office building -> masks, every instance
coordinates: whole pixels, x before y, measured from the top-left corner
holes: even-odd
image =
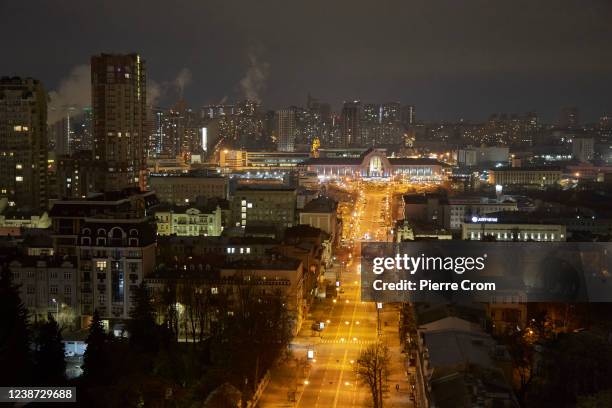
[[[527,168],[517,168],[495,169],[491,170],[489,174],[489,184],[506,186],[507,185],[539,186],[542,187],[557,184],[561,178],[562,172],[560,168],[556,167],[544,167],[540,168],[536,167]]]
[[[448,221],[446,228],[453,230],[459,230],[465,221],[471,221],[474,217],[481,218],[491,213],[502,212],[518,211],[518,207],[517,202],[503,197],[498,198],[478,197],[452,197],[448,198]]]
[[[489,164],[507,164],[510,157],[509,148],[501,146],[482,146],[480,147],[469,147],[457,150],[457,162],[459,166],[468,166],[466,167]]]
[[[198,197],[205,198],[227,198],[229,190],[228,178],[216,175],[196,172],[189,173],[169,174],[152,174],[149,178],[149,183],[151,190],[155,191],[160,202],[178,205],[186,205],[195,202]]]
[[[232,214],[234,225],[242,227],[253,226],[274,226],[279,232],[296,224],[296,214],[297,196],[296,189],[281,185],[246,185],[242,186],[238,186],[232,199]]]
[[[11,205],[16,205],[20,207],[39,208],[47,208],[47,202],[48,174],[47,170],[48,152],[47,127],[47,95],[40,81],[30,78],[10,77],[1,77],[0,82],[0,197],[6,197]]]
[[[138,54],[119,55],[111,54],[102,54],[91,57],[91,72],[94,144],[93,149],[93,160],[103,164],[104,170],[96,181],[95,186],[98,191],[109,191],[138,186],[143,191],[146,185],[146,152],[147,148],[146,121],[147,117],[146,100],[146,72],[145,63]]]
[[[497,241],[526,241],[549,242],[562,242],[567,240],[566,226],[544,218],[540,216],[527,214],[520,212],[502,212],[488,214],[484,217],[479,217],[475,216],[471,219],[463,223],[461,228],[463,240],[481,240],[491,238]]]

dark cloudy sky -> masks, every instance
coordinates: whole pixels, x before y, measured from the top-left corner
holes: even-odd
[[[277,108],[293,104],[305,104],[307,91],[337,107],[345,98],[376,102],[396,100],[415,104],[421,119],[481,119],[493,112],[521,112],[534,109],[548,120],[556,120],[561,106],[578,105],[586,120],[593,120],[605,111],[612,112],[612,0],[461,1],[307,0],[180,1],[0,0],[0,75],[28,75],[42,79],[49,90],[57,90],[75,67],[88,63],[91,53],[139,51],[147,61],[151,82],[161,94],[160,103],[167,104],[177,96],[176,78],[181,71],[187,100],[195,106],[228,98],[233,101],[246,93],[258,95],[266,107]],[[63,88],[79,85],[79,67]],[[63,89],[68,94],[78,91]]]

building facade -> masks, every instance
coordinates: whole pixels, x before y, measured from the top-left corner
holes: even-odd
[[[47,127],[47,95],[40,81],[30,78],[10,77],[1,77],[0,82],[0,197],[6,197],[11,205],[15,205],[32,209],[38,208],[45,209],[47,205],[48,174],[47,170],[48,152]]]
[[[482,240],[491,237],[498,241],[515,241],[560,242],[566,241],[566,226],[557,224],[533,223],[507,223],[502,221],[498,223],[496,217],[488,217],[482,221],[467,222],[462,225],[462,240]]]
[[[31,320],[45,320],[50,313],[61,325],[73,325],[80,309],[80,294],[78,288],[78,282],[77,263],[75,258],[63,258],[43,256],[23,256],[18,259],[12,261],[9,265],[12,275],[13,283],[18,286],[21,299],[30,314]]]
[[[154,209],[159,203],[153,192],[140,192],[136,189],[114,192],[108,192],[83,199],[58,200],[53,202],[50,211],[52,222],[52,235],[54,252],[59,256],[74,256],[77,260],[80,309],[77,313],[83,326],[87,325],[94,310],[98,310],[101,317],[111,323],[120,322],[128,318],[133,305],[131,295],[145,276],[152,272],[155,265],[156,227],[152,214]]]
[[[276,113],[277,130],[278,140],[278,150],[284,152],[293,152],[295,148],[296,132],[296,115],[294,109],[284,109],[286,110],[281,110]]]
[[[195,173],[186,173],[182,174],[151,174],[149,178],[149,183],[151,190],[155,191],[157,196],[161,202],[179,205],[185,205],[191,202],[195,202],[196,198],[200,197],[207,198],[227,198],[229,190],[229,182],[227,177]]]
[[[146,124],[147,119],[146,96],[146,72],[145,63],[138,54],[119,55],[109,54],[102,54],[91,57],[91,74],[94,142],[93,147],[93,155],[94,161],[102,163],[104,168],[95,183],[97,191],[111,191],[131,187],[137,187],[144,191],[146,184],[146,157],[147,145]]]
[[[327,157],[311,158],[303,162],[300,166],[301,172],[315,172],[319,177],[328,178],[350,177],[355,178],[382,178],[397,177],[416,182],[435,182],[445,180],[447,165],[434,159],[422,158],[397,158],[387,157],[385,149],[370,148],[357,157]]]
[[[546,186],[558,184],[561,178],[562,172],[560,168],[554,167],[546,167],[544,168],[522,168],[500,169],[491,170],[489,176],[489,183],[491,184],[504,186],[509,185]]]
[[[220,236],[223,230],[222,221],[222,209],[218,206],[205,208],[207,207],[171,206],[173,207],[160,207],[155,210],[155,218],[157,226],[157,235],[194,236]]]
[[[270,225],[280,230],[295,225],[296,221],[296,212],[297,194],[294,188],[279,185],[265,186],[266,185],[254,186],[238,186],[232,200],[231,208],[234,225],[242,227],[253,226],[265,226]]]

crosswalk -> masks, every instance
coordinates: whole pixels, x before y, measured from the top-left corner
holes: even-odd
[[[319,344],[351,344],[366,345],[375,344],[377,340],[360,340],[358,339],[356,340],[348,338],[336,337],[332,337],[330,338],[323,338],[321,339]]]

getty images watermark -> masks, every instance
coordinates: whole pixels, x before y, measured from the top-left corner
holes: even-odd
[[[612,302],[612,280],[609,272],[612,265],[612,243],[546,243],[447,241],[436,242],[424,241],[397,243],[362,243],[361,273],[362,283],[362,300],[381,302],[421,301],[426,302],[488,302],[505,303],[530,302]]]

